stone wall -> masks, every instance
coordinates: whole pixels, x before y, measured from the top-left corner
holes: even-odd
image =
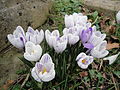
[[[52,5],[52,0],[0,0],[0,51],[8,45],[6,44],[10,44],[6,42],[7,40],[6,38],[7,34],[12,33],[18,25],[21,25],[25,30],[27,27],[28,26],[33,26],[31,27],[36,28],[38,27],[45,22],[46,19],[49,13],[49,11]]]
[[[82,2],[90,8],[95,9],[101,11],[106,15],[113,17],[116,13],[117,12],[120,10],[120,0],[82,0],[84,1]]]

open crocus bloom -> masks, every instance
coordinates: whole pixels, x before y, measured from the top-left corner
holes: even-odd
[[[25,49],[24,58],[29,61],[38,61],[40,58],[42,54],[42,49],[40,45],[36,45],[33,43],[29,41],[25,44]]]
[[[39,62],[36,63],[34,68],[33,68],[31,72],[32,76],[36,81],[41,82],[48,82],[52,80],[52,78],[53,80],[55,76],[54,63],[53,63],[51,58],[49,54],[44,54]]]
[[[67,45],[67,37],[68,36],[64,35],[61,37],[56,38],[54,42],[55,42],[54,47],[54,48],[57,53],[61,53],[66,49]]]
[[[34,43],[35,44],[39,44],[43,41],[44,37],[44,33],[42,29],[40,32],[38,30],[34,30],[32,27],[28,27],[28,29],[26,33],[26,37],[27,41],[30,41]]]
[[[118,54],[114,55],[104,58],[102,59],[105,60],[109,60],[109,64],[113,64],[117,58],[119,56],[120,52]]]
[[[106,50],[107,42],[108,41],[102,41],[101,43],[92,49],[90,53],[91,53],[92,56],[96,58],[102,58],[106,56],[106,54],[107,56],[109,52]]]
[[[45,37],[48,44],[51,48],[52,48],[55,43],[55,39],[59,37],[60,35],[58,30],[54,30],[52,33],[48,30],[46,30],[45,33]]]
[[[25,33],[22,27],[20,26],[18,26],[14,32],[12,33],[14,34],[8,34],[7,36],[8,40],[12,43],[11,44],[17,48],[22,49],[24,48],[26,41],[25,37]]]
[[[94,47],[101,43],[106,37],[106,34],[101,34],[101,32],[100,31],[97,31],[93,32],[93,33],[88,42],[92,44],[93,44]]]
[[[91,64],[93,61],[93,57],[92,56],[88,56],[84,53],[80,53],[77,57],[76,59],[78,66],[82,68],[83,69],[87,69],[89,64]]]
[[[67,36],[68,43],[71,45],[73,45],[79,41],[79,36],[78,35],[79,31],[78,33],[77,29],[74,28],[76,27],[73,27],[68,29],[66,28],[63,30],[63,34]]]

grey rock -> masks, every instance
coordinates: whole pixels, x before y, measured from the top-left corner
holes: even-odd
[[[20,76],[15,73],[19,70],[25,70],[25,67],[22,61],[20,61],[18,57],[20,57],[24,55],[20,52],[18,52],[16,48],[11,48],[13,49],[9,49],[8,52],[4,53],[3,52],[0,56],[0,73],[1,71],[0,78],[0,86],[1,86],[6,83],[7,80],[14,80],[18,78]]]
[[[86,5],[90,8],[98,10],[104,13],[104,14],[112,17],[113,16],[115,16],[115,13],[120,10],[120,0],[83,0],[83,3]]]

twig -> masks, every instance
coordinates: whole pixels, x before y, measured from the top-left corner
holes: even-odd
[[[22,82],[21,88],[21,90],[29,78],[30,74],[31,73],[28,73],[26,78],[23,83]]]
[[[103,60],[101,60],[100,67],[99,66],[99,71],[100,71],[103,64]]]
[[[114,82],[115,90],[118,90],[116,85],[114,77],[112,73],[111,73],[113,84]]]

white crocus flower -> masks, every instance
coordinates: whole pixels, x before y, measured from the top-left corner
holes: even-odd
[[[22,49],[24,48],[26,41],[25,37],[25,33],[22,27],[21,26],[17,26],[16,30],[12,33],[14,34],[8,34],[7,37],[11,44],[17,48]]]
[[[26,33],[26,37],[27,41],[30,41],[34,43],[35,44],[39,44],[43,41],[44,37],[44,31],[42,30],[40,30],[40,33],[37,29],[35,30],[31,27],[29,25],[27,32]]]
[[[65,24],[66,28],[69,28],[77,25],[78,24],[80,26],[85,27],[89,26],[87,27],[91,27],[91,23],[88,22],[88,17],[84,15],[81,13],[74,13],[71,15],[65,15]]]
[[[78,33],[79,33],[78,29],[75,29],[75,27],[74,27],[67,29],[66,27],[63,31],[63,34],[67,36],[68,43],[71,45],[73,45],[79,41],[79,38]]]
[[[36,45],[33,43],[29,41],[25,44],[25,49],[24,58],[29,61],[38,61],[40,58],[42,54],[42,49],[40,45]]]
[[[67,45],[67,37],[68,36],[64,35],[61,37],[56,38],[54,42],[55,42],[53,46],[54,46],[55,52],[60,53],[61,53],[66,49]]]
[[[79,54],[76,59],[78,66],[82,68],[83,69],[87,69],[88,68],[88,64],[89,66],[93,61],[93,57],[92,56],[88,56],[84,53],[83,52]]]
[[[54,63],[53,64],[52,59],[49,54],[44,54],[39,62],[36,63],[34,68],[32,69],[31,74],[34,79],[39,82],[48,82],[55,78],[55,74]]]
[[[91,50],[91,52],[90,52],[93,57],[98,58],[102,58],[106,56],[106,54],[107,56],[109,52],[106,50],[107,42],[108,41],[102,41],[102,42]],[[97,42],[96,40],[95,42]]]
[[[58,30],[56,30],[52,31],[52,33],[48,30],[46,30],[45,33],[45,37],[48,44],[51,48],[52,48],[55,43],[55,39],[59,37],[60,35]]]
[[[106,37],[106,34],[103,34],[99,31],[93,31],[92,35],[89,40],[88,43],[94,44],[93,45],[94,47],[101,43]],[[95,27],[92,28],[95,30]]]
[[[113,64],[117,58],[119,56],[120,52],[118,54],[114,55],[104,58],[102,59],[105,60],[109,60],[109,64]]]
[[[116,19],[118,24],[120,24],[120,11],[118,11],[118,13],[116,15]]]

